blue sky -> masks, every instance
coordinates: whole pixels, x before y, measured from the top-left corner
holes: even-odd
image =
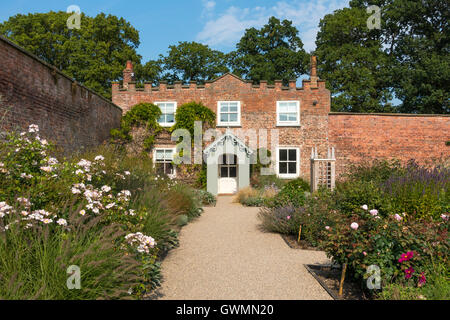
[[[188,1],[174,0],[168,1],[154,0],[140,1],[106,0],[95,1],[75,0],[67,1],[49,0],[31,1],[16,0],[12,1],[3,1],[0,13],[0,21],[7,20],[9,16],[20,13],[24,14],[37,12],[64,11],[71,5],[78,5],[84,13],[90,16],[94,16],[101,12],[121,16],[131,23],[140,33],[141,44],[138,49],[138,53],[143,56],[143,62],[157,58],[159,54],[165,54],[169,45],[176,44],[180,41],[195,41],[210,45],[212,48],[228,52],[234,49],[237,42],[243,34],[246,28],[255,27],[260,27],[265,24],[270,16],[292,20],[299,30],[305,49],[309,51],[315,48],[314,42],[319,21],[326,14],[343,7],[348,6],[348,0],[212,0],[194,0]]]

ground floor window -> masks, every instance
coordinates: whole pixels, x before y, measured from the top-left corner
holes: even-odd
[[[277,151],[277,173],[280,178],[286,178],[288,179],[293,178],[297,178],[299,175],[299,163],[300,159],[299,154],[299,148],[289,147],[280,147]]]
[[[171,148],[157,148],[154,152],[154,161],[156,173],[160,175],[166,175],[170,177],[175,177],[175,168],[173,162],[174,155],[175,151],[175,149]]]

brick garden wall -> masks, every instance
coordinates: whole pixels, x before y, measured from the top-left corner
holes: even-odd
[[[78,84],[54,68],[0,36],[0,131],[9,130],[23,130],[33,123],[39,125],[43,137],[55,142],[68,151],[99,144],[108,138],[111,128],[120,127],[121,109],[102,97]]]
[[[412,159],[422,163],[450,161],[450,146],[446,146],[446,142],[450,140],[450,116],[438,115],[362,114],[338,113],[329,113],[329,144],[336,147],[336,168],[337,174],[345,172],[347,166],[352,163],[356,163],[367,160],[384,159],[390,159],[394,158],[405,162]]]

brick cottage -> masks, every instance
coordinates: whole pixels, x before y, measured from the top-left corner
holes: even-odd
[[[446,142],[450,140],[450,117],[442,115],[370,114],[336,113],[330,112],[331,96],[325,85],[325,81],[317,79],[316,58],[312,56],[310,80],[303,80],[301,88],[296,87],[296,80],[292,80],[285,87],[280,79],[271,84],[264,80],[257,85],[229,73],[202,85],[192,82],[188,86],[176,81],[172,86],[162,81],[157,88],[150,83],[144,84],[144,88],[136,88],[132,63],[128,62],[123,74],[123,85],[112,83],[112,101],[126,112],[133,106],[141,102],[154,103],[160,107],[163,114],[159,120],[162,127],[170,127],[174,124],[177,107],[193,101],[202,103],[217,114],[216,128],[221,133],[211,142],[207,142],[204,151],[204,158],[207,165],[207,189],[214,194],[224,194],[233,193],[249,185],[250,177],[249,163],[261,145],[271,151],[272,159],[271,168],[278,177],[288,179],[299,177],[310,179],[311,150],[317,150],[312,156],[326,158],[335,157],[336,175],[342,174],[349,164],[367,160],[396,158],[403,161],[411,159],[421,162],[449,160],[449,148]],[[166,133],[165,138],[157,139],[152,156],[156,165],[167,174],[179,178],[183,177],[172,164],[175,144]]]

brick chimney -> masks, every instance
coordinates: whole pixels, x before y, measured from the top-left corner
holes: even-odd
[[[128,84],[133,81],[134,81],[134,73],[132,61],[128,60],[126,64],[126,68],[123,71],[123,86],[124,88],[128,88]]]
[[[317,75],[317,57],[315,56],[311,56],[311,62],[310,81],[310,86],[313,87],[317,87],[318,76]]]

